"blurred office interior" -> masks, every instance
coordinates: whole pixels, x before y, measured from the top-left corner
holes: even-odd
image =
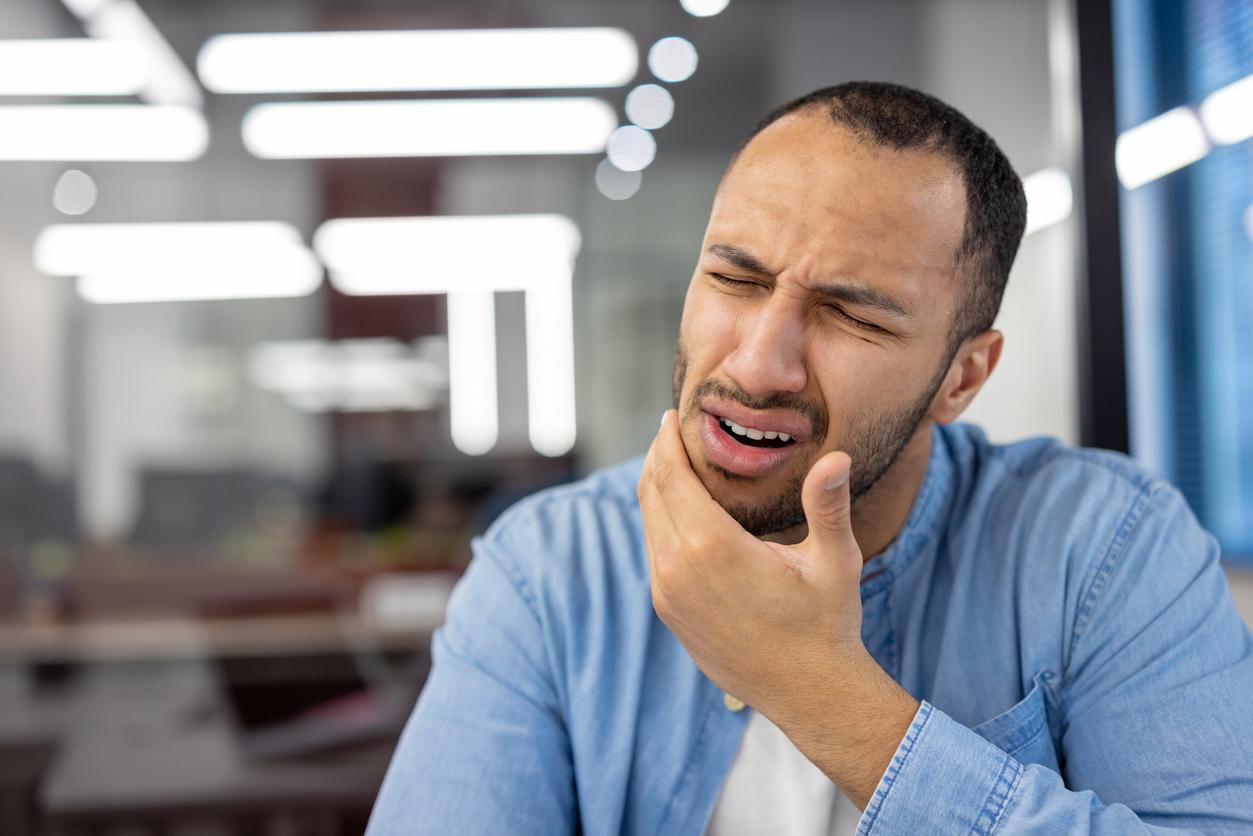
[[[861,78],[911,84],[951,102],[995,136],[1027,183],[1031,217],[998,324],[1008,337],[1001,366],[967,416],[1001,442],[1039,434],[1126,451],[1178,484],[1222,546],[1241,611],[1253,613],[1253,365],[1253,6],[1242,0],[711,0],[411,2],[407,0],[0,0],[0,832],[7,834],[359,834],[396,736],[429,668],[427,645],[475,536],[517,498],[644,451],[670,398],[670,372],[682,301],[719,175],[739,140],[771,107],[820,86]]]

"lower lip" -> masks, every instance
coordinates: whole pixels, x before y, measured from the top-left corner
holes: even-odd
[[[736,441],[722,428],[720,419],[708,413],[701,413],[701,436],[710,461],[719,467],[734,474],[747,477],[755,477],[763,475],[777,467],[794,454],[799,444],[795,443],[780,448],[762,448],[747,446]]]

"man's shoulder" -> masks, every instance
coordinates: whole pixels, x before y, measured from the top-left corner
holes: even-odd
[[[1128,456],[1119,453],[1069,445],[1056,439],[1039,438],[1008,444],[992,444],[977,427],[944,428],[943,439],[954,463],[952,495],[940,554],[984,608],[1001,602],[1021,633],[1034,633],[1047,647],[1049,635],[1061,639],[1054,662],[1035,658],[1032,665],[1066,664],[1075,641],[1096,620],[1106,623],[1118,613],[1161,613],[1198,577],[1212,578],[1217,570],[1218,548],[1212,536],[1200,525],[1181,492],[1166,480]],[[1223,606],[1221,584],[1216,584],[1206,605]],[[1064,632],[1049,632],[1064,623]]]
[[[645,560],[642,542],[642,526],[636,489],[644,458],[638,457],[594,471],[578,481],[540,491],[515,503],[496,519],[476,543],[476,553],[488,549],[512,571],[537,581],[586,582],[591,575],[611,574],[627,566],[634,573]]]
[[[1055,495],[1085,501],[1101,496],[1104,506],[1134,503],[1137,499],[1161,492],[1178,492],[1171,484],[1128,455],[1112,451],[1071,445],[1055,437],[1035,437],[1008,443],[993,443],[980,427],[968,424],[958,424],[942,428],[942,436],[955,466],[954,480],[969,491],[998,496],[1003,501],[1010,499],[1038,501],[1045,496]]]
[[[594,471],[576,481],[538,491],[516,502],[495,520],[484,535],[485,541],[502,541],[542,531],[549,535],[559,533],[550,528],[556,524],[587,524],[608,514],[638,514],[638,501],[636,490],[643,463],[641,456]]]
[[[1118,452],[1074,446],[1054,438],[1034,438],[1007,444],[992,444],[981,429],[967,424],[944,428],[943,437],[955,466],[953,480],[956,497],[951,510],[951,523],[959,528],[969,519],[967,537],[982,543],[996,542],[1004,551],[1038,570],[1056,569],[1085,576],[1118,557],[1129,546],[1142,555],[1169,547],[1171,543],[1188,543],[1198,560],[1207,558],[1209,537],[1194,516],[1181,492],[1171,483],[1131,457]]]

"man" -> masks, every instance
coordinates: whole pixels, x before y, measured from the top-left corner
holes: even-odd
[[[481,538],[434,646],[434,670],[396,753],[373,815],[370,833],[817,834],[1253,832],[1253,641],[1232,606],[1214,545],[1175,490],[1115,454],[1071,449],[1046,439],[995,447],[976,428],[953,424],[997,366],[1003,337],[991,328],[1025,222],[1022,184],[993,140],[956,111],[925,94],[888,84],[854,83],[817,91],[770,114],[733,159],[719,187],[683,312],[674,380],[675,410],[666,413],[647,457],[520,503]]]

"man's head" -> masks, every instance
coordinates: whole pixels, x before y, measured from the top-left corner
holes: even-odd
[[[803,523],[799,489],[810,466],[827,451],[844,450],[853,458],[852,493],[855,502],[871,490],[918,431],[959,416],[997,362],[1002,337],[991,329],[1026,220],[1022,183],[992,139],[957,111],[927,95],[895,85],[858,82],[816,91],[775,110],[762,121],[736,153],[719,187],[684,308],[674,375],[675,404],[692,464],[711,493],[745,528],[759,536]]]

